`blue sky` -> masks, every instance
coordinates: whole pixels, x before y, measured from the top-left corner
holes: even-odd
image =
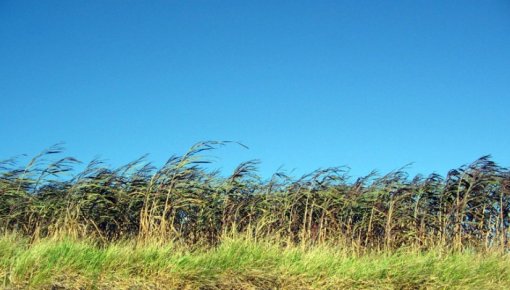
[[[353,175],[367,174],[372,168],[385,172],[414,161],[410,173],[444,173],[448,170],[490,153],[500,165],[510,166],[510,1],[135,1],[4,1],[0,1],[0,159],[23,153],[33,155],[52,144],[65,141],[68,153],[86,162],[98,154],[117,166],[149,152],[152,161],[160,164],[173,153],[182,153],[195,142],[206,140],[235,140],[246,144],[250,150],[231,145],[214,153],[218,158],[216,165],[227,173],[239,162],[251,159],[261,159],[260,172],[266,177],[281,166],[297,175],[322,167],[349,165]]]

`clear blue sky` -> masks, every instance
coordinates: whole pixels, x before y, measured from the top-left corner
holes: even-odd
[[[319,1],[19,1],[1,0],[0,8],[0,159],[23,153],[33,155],[51,144],[64,140],[68,153],[86,162],[98,154],[114,165],[120,165],[148,152],[152,161],[160,164],[173,153],[182,153],[193,143],[203,140],[237,140],[249,146],[249,151],[232,145],[215,153],[219,158],[216,165],[227,173],[239,162],[255,158],[261,159],[260,172],[266,177],[282,165],[297,175],[320,167],[350,165],[353,175],[367,174],[372,168],[385,172],[414,161],[411,172],[446,174],[447,170],[490,153],[500,165],[510,166],[510,1]]]

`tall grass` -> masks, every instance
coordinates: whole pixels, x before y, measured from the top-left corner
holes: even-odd
[[[510,220],[510,172],[484,156],[467,165],[451,170],[445,178],[436,174],[409,177],[404,168],[384,175],[373,174],[355,179],[350,177],[346,168],[336,167],[316,170],[295,180],[280,171],[265,182],[256,174],[257,161],[242,162],[230,176],[225,177],[204,167],[208,161],[203,154],[228,142],[200,142],[181,156],[172,156],[160,169],[154,166],[143,157],[118,168],[112,168],[97,160],[90,162],[81,172],[77,172],[78,159],[62,156],[64,150],[58,145],[47,149],[22,166],[16,158],[0,161],[0,229],[4,232],[17,232],[34,240],[51,236],[92,237],[104,242],[133,238],[139,241],[170,241],[191,245],[216,246],[227,234],[240,233],[256,240],[271,239],[281,245],[299,245],[304,246],[329,244],[344,245],[361,252],[380,249],[391,250],[402,248],[429,249],[440,247],[457,250],[470,248],[485,249],[507,249]]]

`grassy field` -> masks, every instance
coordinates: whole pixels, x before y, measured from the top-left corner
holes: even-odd
[[[101,246],[90,241],[66,239],[44,239],[29,243],[27,239],[13,234],[0,237],[0,276],[4,288],[85,289],[199,289],[339,289],[345,288],[374,289],[439,289],[446,288],[469,289],[507,289],[510,285],[510,256],[499,253],[479,253],[467,251],[452,253],[431,249],[424,251],[401,249],[392,253],[376,252],[357,254],[350,249],[328,245],[306,247],[292,246],[283,247],[268,241],[255,241],[241,237],[227,238],[217,247],[192,249],[172,244],[137,244],[133,241],[116,242]]]
[[[510,289],[510,260],[508,255],[510,231],[510,171],[485,156],[451,171],[444,177],[437,174],[409,176],[404,168],[382,175],[375,172],[358,178],[350,177],[346,167],[334,167],[316,170],[297,179],[279,171],[266,180],[256,174],[257,161],[242,162],[230,175],[225,176],[211,169],[204,153],[232,142],[199,142],[181,156],[173,156],[160,168],[155,167],[143,157],[118,168],[112,168],[97,159],[83,166],[76,158],[62,156],[62,147],[54,146],[31,159],[9,158],[0,162],[0,273],[4,288],[84,288],[115,289],[119,288],[230,289],[302,289],[381,288],[400,289],[435,288]]]

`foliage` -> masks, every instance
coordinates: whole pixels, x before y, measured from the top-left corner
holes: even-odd
[[[63,151],[60,145],[53,146],[35,157],[25,166],[19,166],[17,157],[0,161],[0,229],[5,232],[16,231],[34,239],[51,236],[96,237],[104,242],[132,238],[142,241],[174,241],[191,245],[216,245],[228,233],[242,233],[257,239],[270,238],[283,245],[342,244],[363,251],[370,249],[396,249],[404,247],[431,248],[439,246],[453,249],[476,248],[508,248],[508,229],[510,222],[510,173],[485,156],[468,165],[450,171],[445,178],[435,174],[410,178],[402,168],[382,176],[373,173],[352,181],[344,167],[320,169],[295,180],[280,171],[264,182],[256,173],[257,160],[241,163],[230,176],[224,177],[203,167],[209,161],[201,155],[229,142],[199,142],[182,156],[173,156],[160,168],[156,168],[143,157],[113,170],[98,160],[94,160],[77,173],[78,159],[61,156]]]

